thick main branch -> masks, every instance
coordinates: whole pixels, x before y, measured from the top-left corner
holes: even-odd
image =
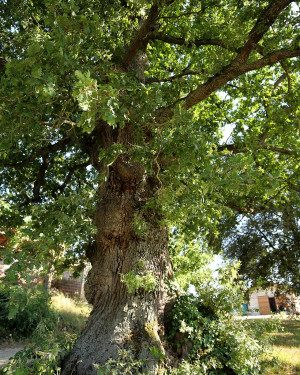
[[[159,8],[157,0],[152,6],[150,10],[147,18],[142,22],[140,27],[136,34],[133,38],[124,56],[122,64],[125,69],[127,69],[137,53],[141,48],[146,37],[153,28],[158,17],[159,13]]]
[[[158,109],[157,111],[156,122],[164,122],[173,117],[173,111],[177,103],[182,103],[183,108],[187,110],[208,97],[217,90],[227,83],[245,73],[263,68],[264,66],[271,65],[284,59],[294,57],[300,56],[300,49],[292,50],[282,49],[277,51],[272,52],[260,59],[250,63],[240,63],[235,60],[223,68],[220,72],[216,74],[194,90],[189,93],[186,97],[180,99],[176,102],[167,107]]]
[[[279,15],[289,4],[293,2],[293,0],[273,0],[258,19],[256,23],[250,32],[247,41],[241,49],[237,57],[236,56],[236,61],[242,62],[246,62],[250,54],[257,44],[262,38],[269,29],[270,27],[275,21]]]
[[[37,202],[41,201],[40,192],[40,190],[44,182],[46,171],[50,163],[49,154],[45,154],[42,159],[42,163],[40,167],[39,172],[36,179],[34,183],[33,192],[33,197],[31,201],[33,202]]]

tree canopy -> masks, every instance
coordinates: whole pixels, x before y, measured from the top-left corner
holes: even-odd
[[[242,213],[258,212],[271,202],[287,202],[289,189],[299,192],[298,146],[299,142],[299,80],[297,75],[299,50],[297,7],[293,1],[252,2],[235,0],[222,2],[142,1],[80,1],[36,1],[5,1],[1,7],[1,169],[2,225],[12,228],[21,227],[36,239],[42,239],[52,248],[59,243],[81,247],[91,229],[89,216],[93,209],[95,188],[99,180],[104,180],[109,167],[120,154],[129,153],[134,160],[142,162],[148,172],[158,176],[159,184],[157,195],[167,220],[191,233],[215,231],[215,223],[232,209]],[[100,118],[117,131],[134,122],[134,143],[124,146],[116,139],[107,146],[97,139],[97,122]],[[222,136],[226,127],[233,130],[226,142]]]
[[[298,204],[290,197],[290,201],[276,207],[269,206],[267,211],[250,215],[238,215],[234,217],[224,219],[220,226],[220,230],[221,234],[215,244],[215,251],[219,252],[222,247],[227,258],[238,258],[241,262],[240,272],[244,279],[253,286],[262,287],[270,285],[270,282],[277,284],[278,289],[293,288],[294,292],[299,292],[299,252],[300,248],[299,239],[299,207],[294,204]]]

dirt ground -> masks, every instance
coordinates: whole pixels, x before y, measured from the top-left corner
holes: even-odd
[[[6,365],[9,361],[9,358],[13,357],[17,352],[23,348],[22,346],[18,346],[9,345],[11,346],[6,348],[2,346],[0,348],[0,367],[2,367]]]

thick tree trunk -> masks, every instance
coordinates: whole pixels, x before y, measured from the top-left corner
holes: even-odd
[[[136,359],[145,359],[143,373],[157,374],[158,368],[158,360],[151,352],[164,350],[161,340],[163,329],[163,318],[166,301],[165,281],[172,273],[170,262],[168,256],[168,233],[167,228],[160,225],[159,221],[160,217],[154,209],[146,209],[145,205],[155,192],[157,183],[156,179],[145,175],[144,169],[141,165],[130,162],[129,158],[122,156],[110,168],[108,181],[99,188],[99,204],[95,214],[94,221],[98,229],[94,244],[89,250],[87,255],[92,265],[85,286],[86,299],[94,306],[86,328],[71,353],[64,362],[63,374],[84,375],[96,374],[95,364],[103,365],[111,358],[115,359],[119,357],[120,350],[126,350],[132,352]],[[128,291],[128,285],[120,278],[128,273],[135,280],[135,275],[139,275],[140,285],[134,290]],[[151,274],[156,279],[156,286],[151,290],[147,290],[147,276]]]

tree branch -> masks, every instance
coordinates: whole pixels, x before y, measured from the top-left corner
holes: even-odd
[[[72,138],[68,137],[63,139],[54,144],[51,144],[46,147],[40,149],[31,155],[27,158],[18,163],[5,163],[4,166],[17,168],[17,169],[21,168],[32,161],[38,157],[43,157],[48,155],[53,152],[60,150],[64,147],[70,142],[71,139]]]
[[[238,52],[238,49],[228,46],[226,43],[219,39],[197,39],[193,41],[189,41],[185,40],[187,39],[170,36],[165,35],[160,33],[156,33],[149,38],[151,40],[158,40],[171,44],[182,45],[188,47],[197,47],[210,45],[219,46],[223,48],[234,52]]]
[[[277,250],[276,249],[274,245],[264,233],[260,228],[258,224],[253,220],[251,219],[253,218],[249,217],[250,221],[255,228],[261,235],[264,239],[269,245],[273,250]]]
[[[230,81],[245,73],[253,70],[257,70],[264,67],[264,66],[271,65],[282,60],[282,59],[300,56],[300,49],[294,50],[281,49],[270,53],[260,59],[250,63],[240,63],[234,60],[228,65],[224,67],[221,71],[210,78],[203,84],[199,86],[185,97],[180,99],[174,103],[167,107],[158,109],[157,111],[156,122],[164,122],[173,117],[173,110],[178,103],[183,103],[183,108],[187,110],[208,97],[214,92]]]
[[[276,89],[287,77],[286,73],[283,74],[278,78],[274,84],[274,87],[272,88]]]
[[[33,192],[33,198],[30,200],[33,202],[40,202],[41,200],[40,193],[40,189],[44,181],[46,171],[50,163],[49,154],[47,154],[43,156],[43,161],[40,167],[40,169],[37,178],[34,183]]]
[[[159,8],[158,1],[154,1],[154,3],[150,9],[148,16],[141,24],[141,26],[132,40],[127,50],[123,59],[122,66],[127,70],[130,64],[134,58],[139,49],[143,46],[143,43],[146,37],[152,30],[158,17],[159,13]]]
[[[265,67],[263,66],[271,65],[275,63],[279,62],[284,59],[289,58],[296,57],[300,56],[300,49],[292,50],[285,49],[281,49],[281,50],[274,51],[268,54],[262,58],[253,62],[246,64],[241,64],[244,68],[244,72],[247,72],[252,70],[256,70]]]
[[[203,72],[188,70],[187,71],[180,73],[181,74],[171,76],[167,78],[161,79],[154,77],[146,79],[145,82],[146,84],[153,83],[171,82],[179,78],[190,75],[199,75],[203,73]]]
[[[300,50],[291,50],[283,49],[270,53],[262,58],[248,64],[246,62],[252,50],[256,47],[258,42],[264,35],[275,21],[278,16],[293,0],[273,0],[267,8],[263,12],[250,32],[246,43],[239,51],[235,59],[228,65],[223,68],[220,72],[216,74],[203,84],[199,86],[185,97],[180,99],[166,108],[161,108],[157,110],[156,122],[167,122],[173,115],[173,110],[176,105],[181,102],[183,103],[183,108],[188,109],[210,96],[212,92],[217,90],[228,82],[249,71],[259,69],[267,65],[273,64],[285,58],[295,57],[300,55]],[[183,44],[183,40],[175,38],[173,41],[177,41]]]
[[[66,178],[65,181],[54,190],[52,192],[53,197],[56,198],[58,189],[61,195],[62,192],[63,193],[64,190],[71,180],[72,176],[74,175],[75,171],[81,168],[88,167],[86,166],[90,165],[90,161],[87,161],[73,166],[70,168]]]
[[[286,75],[288,82],[288,93],[292,92],[291,91],[291,78],[290,76],[287,68],[283,62],[282,60],[280,63],[280,64],[285,72],[284,74]]]
[[[248,38],[247,42],[245,44],[241,49],[238,55],[235,60],[242,63],[247,61],[250,54],[257,44],[275,21],[279,15],[289,4],[293,2],[293,0],[273,0],[269,5],[263,12],[250,32]]]
[[[7,61],[6,60],[4,57],[0,56],[0,69],[4,68],[2,69],[4,69]]]
[[[231,152],[234,154],[243,153],[246,148],[246,146],[244,145],[226,144],[222,145],[219,145],[217,151],[220,152],[227,150]],[[263,149],[287,155],[293,155],[293,151],[284,149],[279,147],[267,145],[265,144],[259,143],[254,146],[256,150],[257,149]]]
[[[202,6],[200,11],[196,11],[184,12],[178,15],[166,16],[160,17],[160,19],[176,19],[187,16],[193,15],[197,15],[201,13],[203,13],[204,10]]]
[[[226,206],[236,211],[240,214],[255,214],[256,212],[256,210],[254,208],[250,207],[242,207],[232,203],[225,203],[225,207]]]
[[[286,180],[286,182],[290,189],[291,189],[299,193],[300,193],[300,187],[293,184],[288,180]]]
[[[279,153],[287,155],[293,155],[293,152],[289,150],[284,149],[279,147],[271,146],[264,144],[260,144],[258,148],[261,149],[269,150],[270,151]]]

